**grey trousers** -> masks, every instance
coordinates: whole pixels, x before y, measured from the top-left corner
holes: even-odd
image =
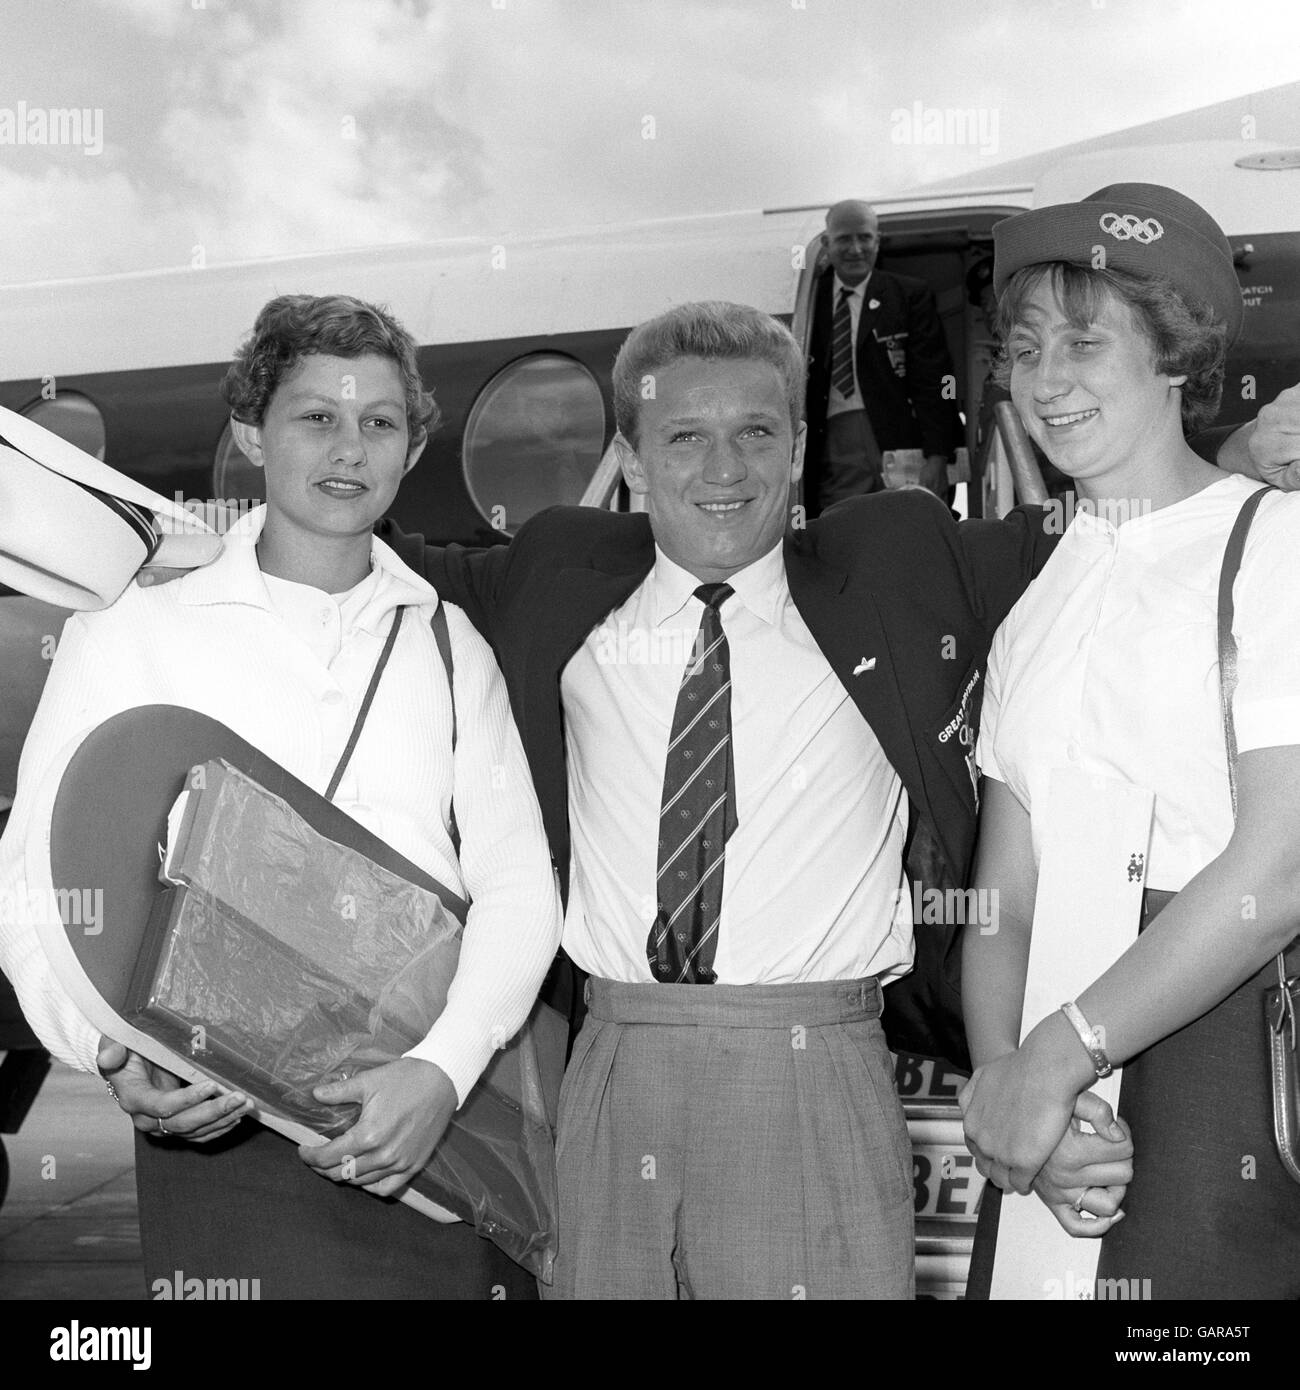
[[[864,410],[842,412],[828,417],[823,451],[820,502],[822,510],[845,498],[883,490],[883,458]]]
[[[910,1144],[879,1019],[880,987],[874,979],[801,985],[627,985],[592,978],[588,985],[589,1011],[563,1083],[557,1145],[560,1209],[555,1285],[543,1298],[741,1299],[912,1298],[914,1294],[913,1192]]]

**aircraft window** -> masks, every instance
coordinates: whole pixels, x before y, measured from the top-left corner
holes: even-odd
[[[212,479],[212,499],[224,501],[229,512],[240,516],[264,501],[264,483],[262,470],[251,463],[239,448],[227,420],[216,450]]]
[[[89,398],[77,392],[61,392],[51,399],[40,399],[24,409],[22,414],[48,430],[102,461],[106,453],[106,433],[103,418],[99,410]]]
[[[605,409],[601,390],[594,376],[576,360],[554,353],[535,353],[512,362],[489,381],[475,401],[468,418],[463,439],[464,472],[470,496],[482,515],[496,528],[513,534],[530,516],[550,505],[579,503],[602,456],[605,432]]]

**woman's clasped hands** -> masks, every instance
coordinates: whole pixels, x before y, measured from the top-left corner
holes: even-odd
[[[977,1069],[959,1097],[967,1143],[979,1172],[1000,1189],[1026,1194],[1034,1190],[1069,1235],[1097,1239],[1123,1219],[1122,1201],[1133,1174],[1133,1143],[1127,1126],[1104,1100],[1088,1090],[1073,1095],[1021,1049],[1004,1055]]]

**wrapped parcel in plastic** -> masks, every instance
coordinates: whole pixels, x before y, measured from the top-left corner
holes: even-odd
[[[420,1042],[443,1009],[458,962],[465,904],[445,888],[420,886],[318,833],[289,805],[222,759],[214,759],[196,769],[165,859],[150,952],[138,962],[125,1019],[263,1105],[332,1138],[353,1124],[359,1107],[322,1105],[311,1096],[312,1087],[392,1061]],[[462,1218],[544,1279],[549,1277],[555,1242],[555,1201],[552,1139],[533,1034],[528,1028],[492,1062],[412,1187]]]

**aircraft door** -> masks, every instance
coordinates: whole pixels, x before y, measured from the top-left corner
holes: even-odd
[[[810,362],[814,296],[819,278],[827,263],[819,232],[805,247],[802,266],[798,274],[791,324],[791,331],[803,350],[806,362]],[[805,494],[803,480],[794,489],[792,505],[803,506]]]

